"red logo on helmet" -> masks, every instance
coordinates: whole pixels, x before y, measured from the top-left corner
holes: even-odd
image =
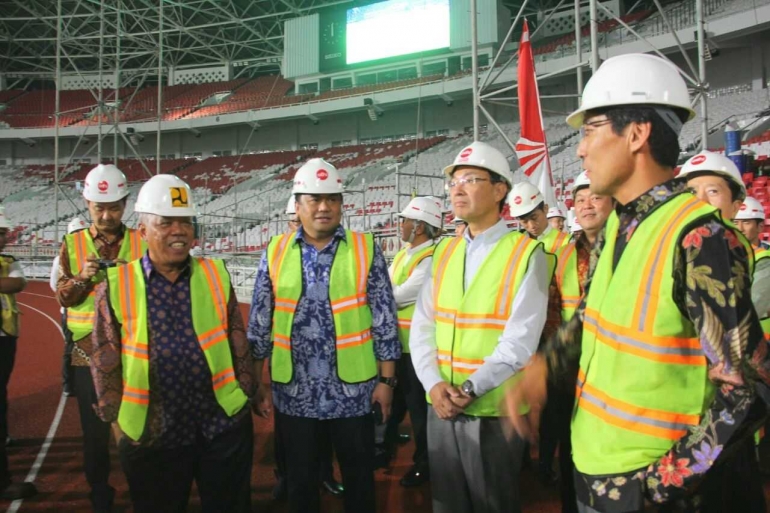
[[[695,157],[694,157],[691,162],[692,165],[699,165],[705,162],[707,158],[705,155],[699,155]]]
[[[328,179],[329,175],[328,171],[324,169],[320,169],[316,172],[316,176],[319,180],[323,181]]]
[[[109,185],[107,181],[105,179],[104,181],[100,181],[97,185],[99,191],[103,193],[107,192]]]
[[[518,205],[521,204],[522,200],[521,196],[515,196],[513,202]]]
[[[468,157],[472,154],[473,150],[473,148],[469,147],[465,149],[460,153],[459,158],[461,160],[467,160]]]

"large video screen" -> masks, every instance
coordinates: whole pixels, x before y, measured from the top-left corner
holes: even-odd
[[[448,48],[450,44],[449,28],[450,24],[449,0],[390,0],[352,9],[347,10],[346,30],[346,61],[348,65],[439,49]]]

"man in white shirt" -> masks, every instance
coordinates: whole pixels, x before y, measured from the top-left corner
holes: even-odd
[[[510,230],[500,215],[513,182],[507,158],[486,143],[475,142],[460,152],[453,164],[445,168],[453,211],[468,223],[464,237],[443,240],[436,246],[430,275],[420,292],[412,322],[410,349],[417,376],[429,392],[428,443],[434,513],[487,512],[517,512],[521,511],[517,484],[524,444],[519,438],[507,440],[503,433],[500,399],[535,352],[545,323],[548,298],[548,267],[542,244],[526,235]]]
[[[12,483],[6,450],[6,442],[8,434],[7,412],[8,408],[7,388],[14,365],[19,329],[19,312],[15,296],[26,287],[26,279],[20,265],[13,256],[0,254],[0,498],[7,500],[14,500],[29,497],[37,493],[35,486],[30,482]],[[0,252],[4,249],[11,226],[5,215],[4,207],[0,207]]]
[[[396,397],[401,396],[409,412],[415,441],[415,451],[413,457],[413,467],[400,479],[400,484],[405,487],[413,487],[421,485],[429,479],[427,436],[427,406],[425,391],[416,375],[409,351],[409,336],[412,319],[418,294],[430,272],[435,241],[439,237],[442,224],[441,206],[438,200],[428,197],[417,197],[412,199],[400,215],[401,221],[401,240],[407,244],[396,256],[389,269],[397,308],[399,331],[399,339],[402,345],[402,356],[397,368],[398,384],[395,391],[394,406],[400,401]]]

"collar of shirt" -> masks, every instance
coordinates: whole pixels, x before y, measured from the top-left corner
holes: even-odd
[[[649,215],[658,206],[674,195],[687,190],[686,180],[679,178],[674,178],[655,186],[625,205],[616,205],[616,213],[621,218],[632,218],[639,222]]]
[[[553,227],[549,225],[548,225],[544,231],[537,237],[537,240],[540,241],[544,239],[553,229]]]
[[[334,233],[332,241],[331,240],[329,244],[335,241],[340,240],[346,241],[346,233],[344,228],[340,224],[337,228]],[[303,244],[308,244],[305,239],[303,227],[301,226],[296,230],[295,243],[297,243],[301,240]]]
[[[411,256],[420,251],[429,247],[435,242],[432,239],[413,247],[407,247],[406,252],[406,256]]]
[[[149,280],[154,273],[160,274],[154,267],[149,257],[149,251],[147,251],[141,260],[142,267],[146,280]],[[178,277],[182,278],[186,278],[190,276],[192,270],[190,264],[190,258],[188,257],[184,268]]]
[[[121,224],[120,232],[114,240],[110,241],[101,233],[97,230],[96,226],[92,223],[88,229],[90,234],[94,240],[99,239],[105,244],[110,245],[115,244],[122,241],[124,237],[126,228],[125,224]]]
[[[464,283],[466,291],[470,285],[477,271],[497,242],[506,234],[511,231],[504,220],[500,219],[496,224],[471,239],[467,230],[464,235],[466,242],[466,254]]]
[[[464,237],[469,248],[473,246],[484,245],[491,245],[495,243],[504,235],[510,231],[505,220],[501,218],[498,222],[486,230],[471,237],[470,230],[465,230]]]

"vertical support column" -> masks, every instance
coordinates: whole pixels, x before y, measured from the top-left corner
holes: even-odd
[[[471,37],[472,79],[473,103],[473,137],[474,141],[478,141],[479,137],[479,93],[478,70],[478,48],[477,25],[477,4],[476,0],[470,0]]]
[[[102,129],[102,116],[104,112],[103,81],[104,40],[104,0],[101,0],[99,14],[100,21],[99,30],[99,51],[98,60],[99,64],[98,79],[97,115],[98,130],[97,149],[97,163],[101,164],[103,160],[102,149],[103,136]],[[118,164],[116,159],[113,164]]]
[[[58,200],[59,182],[59,137],[60,115],[60,93],[62,76],[61,71],[61,61],[60,57],[61,53],[62,27],[62,0],[57,0],[57,20],[56,43],[56,52],[55,65],[56,69],[55,114],[54,163],[54,195],[55,211],[54,234],[55,240],[59,242],[59,204]]]
[[[591,53],[591,65],[592,73],[595,73],[599,66],[598,43],[598,25],[596,0],[589,0],[590,18]]]
[[[575,0],[574,5],[575,29],[576,51],[578,64],[582,63],[582,37],[580,9],[580,0]],[[580,101],[580,97],[582,96],[583,84],[582,66],[579,66],[576,70],[576,84],[577,88],[578,102]]]
[[[121,0],[116,0],[116,12],[117,10],[116,21],[117,30],[116,37],[116,50],[115,71],[114,106],[113,110],[114,116],[113,145],[113,158],[116,165],[118,161],[119,140],[120,102],[120,96],[119,94],[121,82],[120,57],[122,32],[121,19]]]
[[[161,166],[160,158],[161,152],[161,138],[162,116],[163,82],[162,84],[163,68],[163,40],[164,0],[160,0],[159,17],[159,33],[158,66],[157,72],[158,76],[157,112],[158,118],[157,122],[156,141],[156,174],[160,174]]]
[[[699,74],[698,78],[700,89],[701,123],[701,142],[700,149],[704,151],[707,147],[708,131],[708,114],[706,88],[705,36],[704,21],[703,0],[696,0],[696,13],[698,58]]]

